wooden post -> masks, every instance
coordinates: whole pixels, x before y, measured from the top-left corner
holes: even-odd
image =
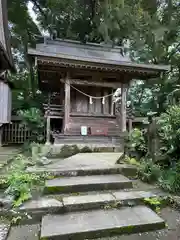
[[[49,92],[48,95],[48,101],[46,113],[46,144],[50,144],[50,137],[51,133],[50,118],[50,104],[51,96]]]
[[[2,140],[3,134],[3,125],[1,125],[0,128],[0,148],[3,144],[2,142],[3,138]]]
[[[64,109],[65,107],[64,112],[64,133],[66,133],[67,132],[69,128],[70,112],[70,84],[69,73],[67,73],[65,80],[65,104]]]
[[[50,144],[50,135],[51,131],[50,126],[50,116],[47,116],[46,129],[46,144]]]
[[[127,85],[123,84],[121,86],[121,100],[120,115],[121,120],[120,118],[121,129],[121,132],[126,132],[126,86]]]
[[[111,115],[114,115],[114,108],[113,95],[111,97]],[[114,91],[112,88],[112,95]]]
[[[132,119],[130,119],[132,118],[128,119],[128,131],[131,132],[132,130]]]

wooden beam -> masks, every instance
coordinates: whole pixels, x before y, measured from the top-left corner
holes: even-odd
[[[121,87],[121,100],[120,115],[121,119],[120,120],[121,128],[121,132],[126,132],[126,89],[127,89],[125,84],[122,84]]]
[[[69,73],[67,73],[65,80],[65,104],[64,119],[64,133],[66,133],[67,132],[69,128],[70,114],[70,84]]]
[[[112,88],[115,89],[119,88],[121,85],[120,83],[116,82],[103,82],[105,81],[100,82],[89,80],[73,79],[68,80],[70,81],[70,84],[77,85],[93,86],[106,87]],[[61,82],[64,82],[64,79],[61,79]]]

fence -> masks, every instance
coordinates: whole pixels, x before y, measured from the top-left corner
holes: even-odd
[[[26,127],[21,125],[20,121],[13,121],[12,123],[8,124],[4,124],[3,126],[3,130],[2,141],[3,145],[14,144],[22,144],[29,139],[30,139],[31,135],[31,133]]]

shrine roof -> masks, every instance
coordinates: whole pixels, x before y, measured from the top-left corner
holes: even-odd
[[[37,57],[37,60],[42,63],[46,61],[59,63],[58,61],[62,64],[68,64],[69,68],[72,64],[75,68],[77,63],[79,64],[84,63],[84,67],[88,65],[88,68],[93,67],[100,68],[102,71],[104,66],[107,70],[111,68],[116,71],[118,70],[122,71],[122,69],[127,69],[127,71],[137,71],[147,72],[150,74],[151,71],[153,75],[158,75],[162,72],[165,72],[170,70],[169,66],[162,65],[144,64],[132,62],[130,58],[123,55],[123,49],[120,47],[113,47],[109,45],[101,44],[89,43],[83,44],[77,41],[72,41],[68,40],[64,41],[58,39],[56,40],[46,39],[45,43],[37,44],[36,49],[28,48],[28,54],[34,57]]]

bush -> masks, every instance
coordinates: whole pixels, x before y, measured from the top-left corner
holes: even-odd
[[[152,159],[143,159],[138,169],[138,176],[141,180],[149,183],[153,183],[157,181],[161,175],[161,169],[159,165],[153,163]]]
[[[14,197],[14,207],[16,207],[20,206],[23,202],[28,200],[32,197],[31,190],[33,185],[38,184],[39,184],[40,178],[38,175],[33,174],[24,172],[25,171],[15,171],[14,173],[9,176],[8,175],[7,183],[8,187],[6,191],[4,192],[8,195],[10,195]]]
[[[144,133],[143,131],[137,128],[133,129],[128,138],[127,142],[127,146],[126,148],[128,152],[130,155],[130,156],[134,155],[138,155],[139,159],[140,158],[146,155],[147,151],[147,145],[145,140]]]
[[[67,158],[80,152],[80,149],[76,146],[78,145],[64,145],[61,149],[61,150],[60,154],[61,158]]]
[[[161,188],[162,188],[166,191],[174,193],[179,194],[180,188],[180,178],[179,167],[177,167],[173,169],[164,170],[161,176],[158,181],[159,184]]]
[[[161,159],[162,163],[164,167],[169,166],[167,167],[172,166],[179,160],[180,150],[180,107],[178,106],[171,106],[167,111],[167,112],[162,114],[158,122],[158,130],[160,141],[161,146],[160,151],[162,156]]]
[[[33,186],[38,185],[36,186],[42,185],[40,184],[44,182],[45,175],[43,176],[37,175],[33,173],[29,173],[25,171],[26,168],[30,160],[30,158],[28,158],[23,155],[19,154],[20,155],[17,155],[13,161],[11,166],[8,170],[8,175],[3,179],[5,184],[7,188],[5,192],[6,195],[9,195],[13,197],[14,201],[14,207],[18,207],[19,206],[25,201],[31,198],[32,196],[32,192]]]
[[[21,125],[26,127],[26,128],[30,130],[31,134],[31,141],[39,142],[43,142],[44,140],[45,122],[45,120],[42,113],[40,109],[35,108],[31,108],[27,110],[20,110],[19,109],[18,114],[22,119],[22,123]]]

